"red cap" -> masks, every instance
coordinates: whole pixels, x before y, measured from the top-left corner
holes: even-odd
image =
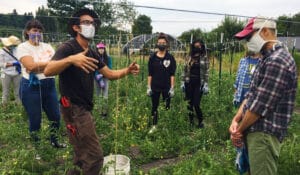
[[[257,29],[264,28],[271,28],[276,29],[276,22],[274,20],[268,19],[264,17],[258,16],[260,17],[255,17],[250,19],[246,25],[243,30],[236,34],[235,35],[236,38],[241,39],[245,38],[246,37],[250,34]]]
[[[236,34],[235,33],[235,37],[239,39],[243,39],[244,38],[250,34],[254,31],[253,25],[255,20],[255,18],[251,18],[246,25],[243,30]]]

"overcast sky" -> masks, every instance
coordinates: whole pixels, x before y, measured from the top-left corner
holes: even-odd
[[[137,5],[150,6],[197,11],[206,12],[230,14],[246,16],[255,16],[260,15],[275,18],[282,15],[287,15],[291,16],[300,12],[300,0],[223,0],[153,0],[128,0]],[[136,8],[139,14],[144,14],[151,17],[152,20],[153,32],[164,32],[175,36],[179,36],[183,32],[193,28],[201,28],[202,30],[209,31],[217,26],[224,17],[223,16],[204,14],[188,13],[160,10],[141,8]],[[15,8],[19,14],[23,14],[26,12],[35,12],[39,6],[43,5],[46,6],[48,0],[0,0],[0,13],[11,13]],[[113,0],[113,2],[118,2],[118,0]],[[241,20],[245,20],[245,18],[240,18]]]

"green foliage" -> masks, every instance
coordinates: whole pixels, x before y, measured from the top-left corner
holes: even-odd
[[[123,25],[127,23],[132,23],[135,17],[136,13],[135,9],[130,5],[131,3],[124,0],[121,1],[116,4],[109,3],[105,0],[93,1],[84,1],[64,0],[47,0],[47,5],[49,9],[50,14],[54,16],[58,16],[58,20],[59,24],[58,27],[58,31],[63,32],[67,32],[67,22],[70,16],[76,11],[80,9],[89,7],[93,7],[97,14],[98,14],[103,25],[101,26],[112,26],[113,23],[119,23]],[[105,29],[110,29],[109,27]],[[98,30],[101,31],[101,28]]]
[[[234,39],[234,35],[243,29],[244,23],[240,21],[235,17],[225,16],[224,20],[220,23],[222,24],[218,26],[218,27],[212,30],[212,33],[216,33],[217,34],[217,38],[220,38],[221,33],[224,33],[224,39],[229,39],[230,40]],[[227,40],[223,40],[225,41]]]
[[[139,15],[137,19],[134,20],[134,23],[132,27],[132,33],[136,35],[145,34],[150,34],[152,33],[151,18],[145,15]]]
[[[57,18],[51,17],[50,14],[49,9],[48,9],[43,6],[41,7],[39,7],[36,13],[36,19],[40,21],[43,25],[45,29],[44,33],[50,33],[50,32],[52,33],[57,32]]]
[[[198,29],[192,29],[188,31],[182,33],[178,38],[183,42],[187,43],[191,43],[191,36],[193,36],[193,40],[198,39],[204,39],[204,34],[200,28],[196,28]]]
[[[24,27],[27,21],[33,18],[33,16],[31,12],[30,13],[26,13],[23,15],[19,15],[15,9],[14,9],[12,13],[4,14],[0,14],[0,26],[5,28],[11,28],[11,31],[7,32],[10,33],[16,31],[20,31],[25,28]],[[2,34],[1,36],[3,36]]]
[[[187,103],[184,99],[184,95],[179,88],[180,84],[179,79],[183,65],[178,62],[178,68],[176,74],[175,96],[171,101],[171,110],[164,110],[164,103],[160,101],[159,112],[158,130],[152,134],[148,134],[149,129],[148,125],[151,112],[151,99],[146,96],[146,77],[142,78],[147,72],[141,73],[137,76],[128,76],[120,80],[110,81],[109,102],[109,116],[105,119],[100,116],[103,104],[103,99],[95,96],[95,107],[93,111],[97,131],[105,155],[112,153],[127,155],[131,160],[131,174],[145,174],[141,169],[141,165],[165,158],[179,157],[179,162],[160,168],[151,168],[148,174],[176,175],[187,174],[229,175],[238,174],[234,167],[235,150],[229,139],[228,127],[236,110],[232,105],[233,86],[234,76],[227,73],[228,67],[224,65],[224,71],[222,71],[222,79],[219,80],[218,74],[211,72],[209,81],[210,93],[202,97],[201,106],[203,110],[205,129],[190,128],[188,118]],[[65,174],[68,168],[72,168],[72,149],[70,145],[65,149],[53,149],[48,142],[49,132],[47,119],[44,115],[41,133],[42,142],[40,147],[34,147],[29,138],[27,117],[22,107],[12,103],[0,110],[1,121],[0,126],[0,174],[28,174],[38,175],[43,174],[48,175]],[[299,174],[300,164],[300,140],[299,115],[293,115],[289,130],[289,135],[284,141],[279,160],[279,175]],[[124,58],[113,58],[113,67],[117,69],[127,66],[131,60]],[[67,143],[66,130],[62,122],[60,133],[60,139]],[[43,158],[39,161],[34,158],[37,153]],[[142,65],[142,60],[134,58],[142,67],[148,64]],[[134,155],[131,148],[137,148],[138,152]],[[224,62],[229,62],[227,61],[224,54]]]
[[[281,36],[300,36],[300,30],[299,32],[300,23],[299,25],[300,18],[300,12],[292,16],[288,16],[284,15],[278,17],[277,25],[278,35]],[[296,23],[293,23],[294,22]]]

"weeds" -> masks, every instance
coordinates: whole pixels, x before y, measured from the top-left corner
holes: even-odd
[[[151,99],[146,96],[146,78],[142,81],[142,73],[137,77],[130,76],[123,79],[110,82],[109,103],[110,111],[107,118],[100,117],[99,97],[95,97],[96,104],[93,113],[96,125],[96,129],[105,155],[116,153],[130,156],[132,147],[138,149],[137,155],[131,157],[131,174],[145,174],[140,168],[142,164],[148,163],[160,159],[175,157],[182,158],[178,163],[158,169],[152,168],[147,174],[167,174],[181,175],[190,174],[195,175],[202,174],[215,175],[225,174],[223,175],[238,174],[234,167],[235,151],[229,139],[228,128],[236,109],[232,106],[234,76],[223,71],[220,86],[218,74],[210,74],[209,82],[210,92],[208,96],[203,96],[201,105],[203,110],[205,129],[189,128],[187,104],[180,89],[180,77],[182,65],[178,65],[175,94],[171,101],[171,109],[166,111],[160,102],[158,128],[154,134],[148,134],[148,126],[151,109]],[[72,165],[72,150],[70,146],[65,149],[55,149],[51,147],[47,138],[49,134],[47,120],[44,115],[41,134],[42,141],[41,147],[37,149],[30,143],[27,118],[22,107],[13,104],[9,104],[0,111],[1,120],[0,125],[0,174],[36,174],[51,175],[64,174]],[[300,174],[300,149],[299,144],[300,140],[299,115],[294,115],[289,130],[289,134],[283,145],[279,161],[279,174],[283,175],[294,174]],[[127,64],[128,60],[122,59],[114,59],[115,68],[122,67]],[[61,139],[68,143],[63,122],[60,132]],[[42,156],[41,160],[34,159],[37,152]]]

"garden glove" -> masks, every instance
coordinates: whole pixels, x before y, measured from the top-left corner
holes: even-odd
[[[152,90],[150,86],[148,86],[147,90],[147,94],[149,97],[152,96]]]
[[[35,86],[40,84],[40,80],[38,78],[35,73],[31,72],[29,75],[29,86]]]
[[[16,61],[12,63],[13,67],[14,65],[16,70],[20,75],[21,73],[21,66],[19,62],[17,61]]]
[[[98,73],[98,75],[96,72],[95,77],[95,79],[97,83],[98,87],[102,88],[103,90],[105,88],[106,84],[104,80],[103,74]]]
[[[204,95],[208,94],[209,92],[209,90],[208,83],[205,82],[202,88],[202,91]]]
[[[175,88],[171,87],[168,93],[171,98],[174,96],[174,89]]]
[[[184,82],[181,82],[181,87],[180,85],[182,92],[185,92],[185,86]]]

